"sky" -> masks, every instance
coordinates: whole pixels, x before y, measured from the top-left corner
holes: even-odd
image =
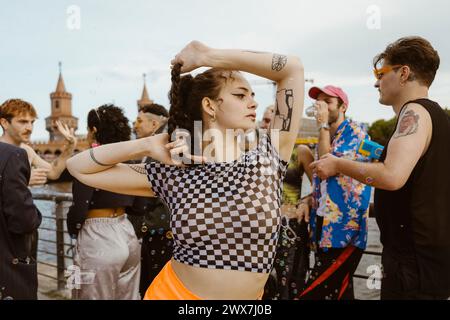
[[[430,91],[430,98],[439,102],[443,106],[450,106],[450,44],[448,40],[450,3],[442,0],[417,1],[335,0],[291,0],[242,0],[214,1],[208,0],[172,1],[135,0],[131,1],[108,0],[10,1],[0,0],[0,103],[9,98],[19,98],[32,102],[39,114],[32,137],[34,141],[48,139],[44,118],[50,115],[50,93],[55,90],[58,77],[58,62],[62,61],[62,70],[66,88],[73,95],[72,108],[74,116],[79,118],[79,134],[86,133],[86,116],[90,109],[106,103],[113,103],[123,108],[131,122],[137,115],[137,101],[141,96],[143,85],[143,73],[147,73],[147,86],[150,98],[168,108],[167,94],[170,88],[170,61],[189,41],[198,40],[211,47],[255,50],[291,54],[300,57],[304,65],[306,78],[315,81],[305,83],[306,93],[312,85],[332,84],[342,87],[347,93],[350,101],[347,116],[358,121],[370,123],[378,119],[390,119],[393,115],[392,108],[378,104],[378,93],[373,86],[375,82],[372,71],[372,59],[390,43],[403,36],[418,35],[427,38],[441,55],[441,65]],[[266,80],[248,74],[259,104],[257,113],[260,120],[266,106],[273,103],[274,87]],[[305,108],[313,101],[305,95]]]

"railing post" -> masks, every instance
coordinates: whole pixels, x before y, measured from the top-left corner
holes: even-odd
[[[64,278],[65,265],[64,239],[64,202],[59,199],[56,203],[55,216],[56,214],[56,240],[57,262],[57,286],[58,290],[63,290],[65,287],[65,276]]]

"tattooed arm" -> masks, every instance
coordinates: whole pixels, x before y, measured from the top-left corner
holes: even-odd
[[[420,105],[412,103],[404,107],[400,115],[396,130],[392,138],[389,143],[386,158],[383,163],[364,163],[338,158],[328,154],[323,157],[310,165],[319,175],[323,179],[337,174],[338,172],[380,189],[393,190],[398,190],[405,184],[414,168],[419,160],[425,153],[428,149],[431,140],[432,130],[432,124],[430,114]]]
[[[300,118],[303,111],[304,89],[304,76],[303,71],[295,77],[286,77],[277,82],[277,91],[273,119],[270,125],[270,131],[272,135],[272,139],[282,159],[289,162],[296,139],[299,131],[300,123]],[[274,54],[272,58],[272,69],[276,72],[281,71],[287,62],[287,57],[282,55]],[[277,133],[279,135],[278,146],[276,142]]]
[[[299,83],[295,84],[288,79],[278,85],[273,119],[270,125],[270,131],[272,135],[272,140],[274,143],[277,132],[279,135],[279,147],[275,145],[279,152],[282,159],[289,162],[290,157],[299,131],[300,123],[300,116],[303,111],[303,88]]]
[[[174,156],[185,151],[185,156],[195,162],[200,163],[205,160],[203,157],[190,155],[187,151],[189,148],[186,143],[185,139],[181,140],[179,139],[169,143],[167,133],[163,133],[152,136],[135,140],[121,142],[103,145],[95,148],[84,151],[74,156],[67,161],[67,167],[70,173],[79,181],[89,186],[116,193],[151,197],[155,195],[150,186],[143,164],[135,165],[121,163],[134,159],[138,159],[146,156],[165,164],[170,165],[183,166],[183,162]]]
[[[188,72],[203,66],[245,71],[274,81],[277,85],[277,94],[274,120],[270,130],[279,129],[279,135],[273,133],[272,138],[275,147],[279,152],[282,159],[289,161],[295,142],[298,133],[300,122],[300,116],[303,110],[304,90],[304,77],[303,66],[298,57],[262,52],[235,50],[212,49],[199,42],[195,41],[186,46],[172,61],[172,64],[182,63],[181,73]]]
[[[228,49],[215,49],[208,47],[197,41],[193,41],[186,46],[171,62],[172,65],[182,63],[181,73],[186,73],[201,67],[213,67],[234,70],[239,70],[247,72],[269,79],[278,83],[290,78],[296,79],[297,78],[303,78],[303,67],[299,59],[294,56],[288,56],[264,52]]]
[[[86,185],[108,191],[116,193],[150,197],[154,195],[144,171],[136,172],[135,167],[144,167],[141,165],[133,165],[133,168],[126,164],[119,162],[125,162],[131,159],[138,158],[149,155],[148,150],[149,147],[157,148],[159,144],[163,144],[163,134],[158,136],[104,145],[84,151],[74,156],[67,161],[67,167],[70,173],[79,181]]]

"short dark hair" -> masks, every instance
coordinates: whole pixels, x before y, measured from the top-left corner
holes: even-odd
[[[165,107],[161,105],[154,103],[150,104],[149,104],[142,106],[143,107],[139,108],[139,112],[147,113],[151,113],[156,115],[159,116],[163,116],[167,118],[169,117],[169,114]]]
[[[440,64],[440,59],[438,53],[426,39],[416,36],[412,36],[410,37],[403,37],[388,45],[386,49],[375,57],[373,63],[375,68],[383,60],[392,65],[407,65],[413,73],[408,80],[412,81],[416,79],[421,83],[430,88]]]
[[[130,139],[131,135],[131,129],[128,118],[124,114],[123,110],[120,108],[111,104],[107,104],[91,110],[88,114],[87,124],[91,131],[94,127],[98,130],[94,134],[96,140],[101,144],[105,144],[131,140]]]

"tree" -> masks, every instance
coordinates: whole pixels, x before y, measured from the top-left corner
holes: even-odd
[[[448,109],[446,108],[444,109],[449,116],[450,118],[450,108]]]
[[[395,128],[396,121],[396,117],[393,118],[389,120],[385,120],[383,119],[375,121],[369,128],[368,132],[372,140],[384,146],[386,146],[387,143],[390,137],[390,136]]]

